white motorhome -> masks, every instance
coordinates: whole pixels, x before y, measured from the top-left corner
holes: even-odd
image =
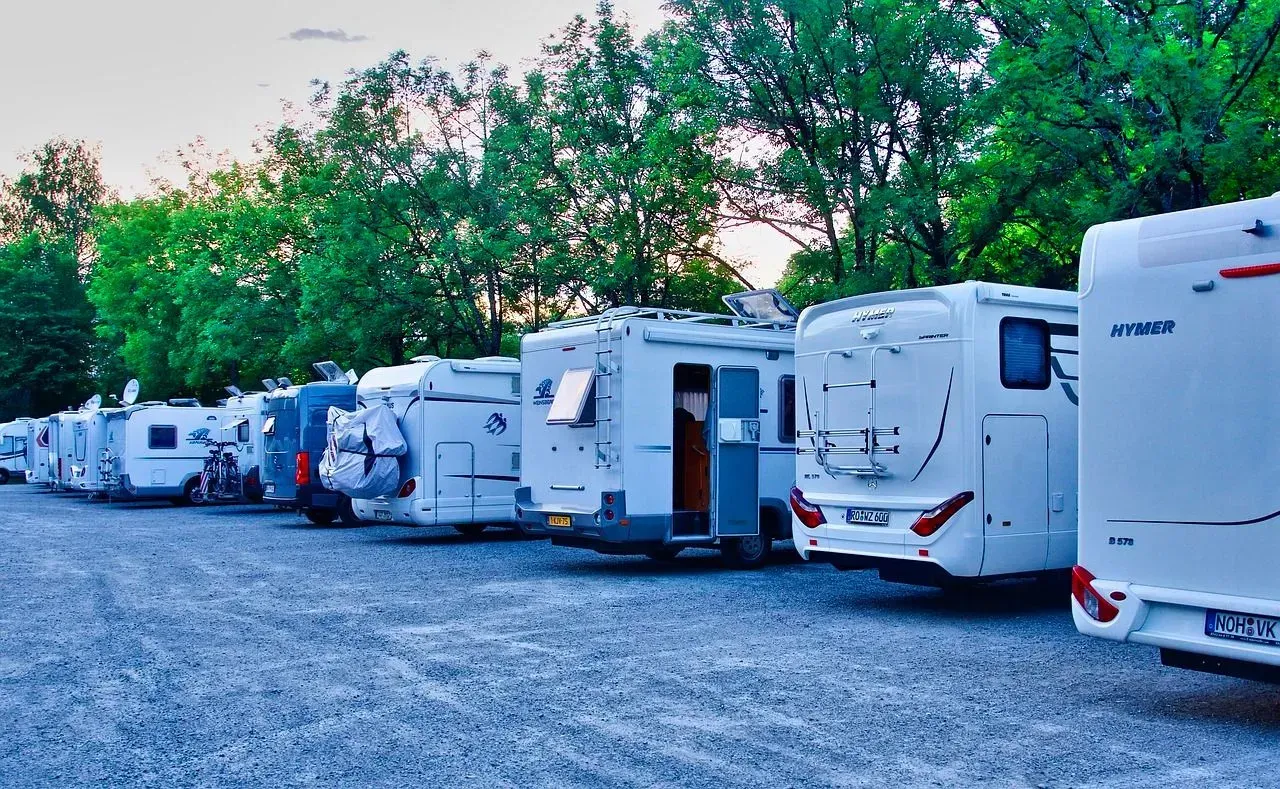
[[[234,387],[228,387],[230,395],[224,406],[225,410],[219,432],[221,441],[235,441],[234,449],[242,480],[243,498],[250,501],[262,501],[261,471],[265,458],[265,445],[263,430],[270,395],[265,392],[242,392]]]
[[[0,485],[7,484],[11,477],[18,477],[25,480],[28,467],[28,440],[31,422],[37,421],[29,418],[20,418],[14,421],[0,424]]]
[[[641,554],[667,560],[687,547],[719,547],[729,564],[754,567],[766,559],[773,540],[790,537],[785,498],[793,480],[794,309],[772,290],[726,297],[735,316],[621,306],[597,316],[561,322],[523,338],[521,363],[524,386],[521,486],[516,494],[518,519],[525,532],[551,538],[553,544],[594,549],[600,553]]]
[[[72,434],[72,424],[79,411],[67,410],[48,416],[49,440],[49,486],[55,490],[61,490],[63,486],[64,468],[70,465],[64,458],[64,446],[69,454],[72,450],[73,445]]]
[[[91,400],[76,411],[60,414],[57,420],[57,440],[54,447],[56,451],[55,464],[56,476],[55,489],[66,492],[75,492],[79,490],[76,483],[89,459],[88,450],[88,423],[97,409],[95,401]]]
[[[1078,630],[1089,635],[1159,647],[1165,665],[1280,682],[1280,496],[1280,422],[1274,385],[1280,380],[1280,334],[1273,330],[1280,294],[1280,194],[1272,197],[1099,225],[1085,234],[1080,263],[1080,351],[1088,382],[1080,403],[1080,508],[1079,559],[1072,578],[1072,612]]]
[[[27,422],[27,465],[26,476],[28,484],[49,484],[51,478],[50,471],[49,434],[49,422],[47,418],[33,419]]]
[[[405,365],[372,369],[359,379],[356,392],[358,408],[391,408],[409,451],[399,458],[400,476],[397,494],[371,499],[352,499],[352,508],[359,519],[420,526],[450,525],[464,534],[477,534],[489,525],[511,525],[514,490],[520,477],[520,361],[505,357],[484,357],[473,360],[440,359],[434,356],[422,356]]]
[[[196,503],[195,494],[209,449],[206,442],[219,436],[226,413],[224,408],[202,406],[195,400],[173,400],[168,403],[146,402],[128,406],[108,414],[106,443],[99,457],[104,490],[109,496],[136,499],[169,499],[177,503]]]
[[[858,296],[807,308],[799,320],[796,342],[796,413],[798,442],[792,503],[794,543],[801,556],[846,569],[877,569],[884,580],[939,585],[1067,570],[1075,561],[1076,537],[1078,357],[1075,293],[968,281],[961,284]]]

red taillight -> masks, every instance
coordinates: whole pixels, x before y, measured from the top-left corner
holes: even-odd
[[[1265,264],[1228,268],[1220,270],[1220,275],[1225,278],[1244,278],[1280,274],[1280,263]]]
[[[816,528],[826,522],[821,510],[818,506],[812,504],[805,499],[801,490],[797,487],[793,487],[790,492],[790,505],[796,516],[806,528]]]
[[[412,495],[416,489],[416,478],[411,478],[404,483],[399,491],[398,496],[400,498],[406,498]]]
[[[615,511],[606,509],[604,513],[604,517],[606,521],[613,521],[616,516]]]
[[[952,497],[918,517],[910,528],[913,532],[922,537],[927,537],[932,535],[942,528],[949,519],[974,499],[974,492],[966,491]]]
[[[296,454],[295,484],[299,486],[309,485],[311,481],[310,474],[310,466],[309,453],[305,451],[301,451]]]
[[[1089,571],[1078,565],[1073,567],[1071,579],[1072,585],[1072,594],[1076,601],[1092,619],[1101,622],[1110,622],[1118,616],[1119,609],[1104,598],[1091,584],[1096,579]]]
[[[611,506],[615,503],[616,499],[613,493],[606,493],[603,497],[605,505]]]

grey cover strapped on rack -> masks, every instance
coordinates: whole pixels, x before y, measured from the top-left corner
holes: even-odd
[[[320,481],[325,488],[345,494],[354,499],[366,499],[396,495],[400,482],[399,457],[407,452],[407,446],[401,434],[393,411],[385,405],[376,406],[353,412],[330,406],[328,413],[328,443],[319,466]]]

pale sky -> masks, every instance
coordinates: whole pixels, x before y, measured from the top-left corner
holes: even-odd
[[[595,0],[342,0],[222,0],[212,3],[166,0],[0,0],[0,172],[13,176],[19,169],[19,155],[58,135],[100,143],[106,180],[125,197],[147,190],[153,174],[181,181],[170,154],[201,136],[210,150],[248,159],[253,141],[281,121],[286,103],[305,105],[313,78],[338,82],[348,69],[372,65],[399,48],[416,58],[432,55],[455,67],[483,48],[514,71],[539,54],[541,41],[563,27],[575,13],[592,14]],[[721,240],[730,258],[755,261],[746,271],[759,286],[773,283],[794,246],[767,229],[745,229]],[[640,36],[662,23],[660,0],[615,0],[615,8],[630,17]]]

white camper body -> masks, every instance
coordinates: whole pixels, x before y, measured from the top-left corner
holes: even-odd
[[[1274,385],[1280,380],[1280,334],[1274,330],[1280,290],[1280,196],[1100,225],[1086,233],[1080,263],[1080,351],[1089,386],[1081,395],[1079,563],[1073,576],[1072,616],[1083,634],[1159,647],[1166,665],[1280,681],[1280,488],[1274,476],[1280,465],[1280,422]]]
[[[551,538],[553,543],[616,554],[643,554],[666,559],[686,547],[720,547],[729,562],[745,566],[762,562],[773,539],[790,537],[785,500],[793,478],[794,427],[789,419],[794,380],[792,318],[773,321],[671,310],[623,307],[592,317],[558,323],[522,339],[523,418],[521,487],[517,492],[517,518],[525,532]]]
[[[65,440],[69,446],[71,439],[71,431],[69,419],[76,415],[76,411],[64,411],[48,416],[48,439],[49,443],[48,454],[49,476],[48,484],[54,490],[62,490],[62,471],[64,464],[62,456],[62,446]]]
[[[73,481],[73,468],[84,463],[87,456],[86,434],[84,425],[89,413],[84,410],[64,412],[58,415],[50,423],[55,425],[55,440],[52,444],[54,463],[54,489],[61,491],[74,491]]]
[[[242,477],[243,496],[246,500],[258,501],[262,500],[261,469],[265,459],[265,441],[262,429],[265,421],[270,394],[263,392],[250,392],[229,397],[226,402],[218,435],[215,440],[235,442],[235,446],[229,449],[236,454],[238,466]]]
[[[1064,570],[1075,560],[1077,517],[1077,330],[1075,293],[968,281],[960,284],[853,297],[805,309],[798,324],[796,344],[796,415],[798,442],[792,498],[794,541],[800,555],[845,569],[876,568],[886,580],[935,585]]]
[[[352,508],[359,519],[415,526],[452,525],[463,531],[478,530],[489,524],[511,524],[514,490],[520,477],[520,363],[507,357],[488,357],[472,360],[453,360],[420,356],[410,364],[372,369],[359,379],[356,392],[358,408],[390,407],[409,451],[399,458],[400,478],[397,494],[371,499],[352,499]]]
[[[26,477],[29,484],[49,484],[51,478],[50,471],[49,436],[49,422],[47,418],[33,419],[27,422],[26,464],[27,463]]]
[[[79,413],[72,422],[73,447],[68,467],[65,489],[95,494],[105,491],[100,458],[107,441],[107,426],[110,415],[121,409],[89,409]]]
[[[104,489],[109,495],[137,499],[163,498],[190,501],[209,452],[204,440],[216,440],[227,412],[222,407],[178,406],[155,402],[132,405],[109,414],[107,422],[107,439],[99,458]]]
[[[28,467],[28,455],[29,425],[36,420],[21,418],[14,421],[0,424],[0,484],[6,484],[13,476],[25,480]]]

